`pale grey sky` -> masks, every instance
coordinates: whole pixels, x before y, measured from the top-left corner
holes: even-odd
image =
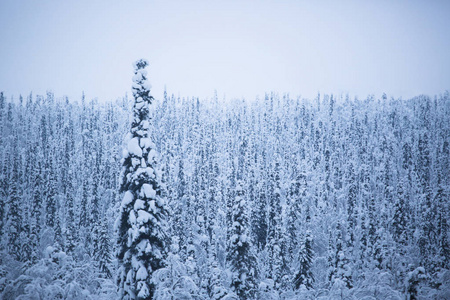
[[[79,99],[83,90],[88,98],[115,99],[130,91],[133,61],[144,56],[150,63],[149,74],[154,96],[160,98],[166,84],[168,92],[187,96],[211,97],[217,88],[219,96],[253,98],[269,91],[290,92],[291,96],[315,97],[317,92],[356,95],[363,99],[369,94],[380,95],[384,92],[391,96],[406,98],[423,93],[431,95],[441,93],[450,88],[450,1],[417,1],[413,0],[381,1],[118,1],[98,1],[92,0],[64,1],[0,0],[0,90],[17,97],[19,93],[26,95],[31,91],[35,94],[43,94],[47,89],[55,92],[56,96],[67,95],[73,99]]]

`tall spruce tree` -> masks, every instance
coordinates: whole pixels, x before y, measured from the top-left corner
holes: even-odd
[[[156,155],[155,146],[150,137],[150,124],[149,107],[154,99],[150,94],[150,85],[147,80],[147,73],[145,68],[149,63],[145,60],[141,59],[134,64],[134,73],[132,90],[134,98],[133,117],[130,131],[127,137],[127,146],[124,152],[121,188],[120,189],[124,194],[116,227],[118,235],[118,261],[119,265],[118,276],[119,293],[122,299],[153,299],[155,285],[152,281],[153,272],[163,267],[166,254],[166,222],[167,212],[165,200],[161,195],[160,174],[156,168]]]
[[[407,201],[405,201],[405,195],[403,186],[404,184],[402,180],[400,180],[397,185],[397,191],[395,200],[394,205],[394,213],[392,223],[393,231],[393,235],[396,242],[402,246],[404,246],[406,242],[407,238],[407,228],[408,224],[407,207]]]
[[[35,169],[34,168],[33,188],[32,203],[31,201],[32,206],[30,215],[31,219],[30,221],[31,225],[30,238],[31,242],[31,246],[32,252],[31,259],[33,263],[37,261],[39,257],[39,246],[41,230],[41,225],[43,201],[42,197],[41,188],[42,190],[41,165],[39,161]]]
[[[335,254],[333,260],[334,273],[331,278],[333,285],[338,279],[345,283],[345,286],[350,289],[353,286],[351,274],[351,270],[349,265],[350,261],[348,257],[345,252],[345,243],[343,235],[343,225],[339,222],[337,225],[337,234],[335,244],[336,245]]]
[[[3,154],[4,156],[3,165],[1,169],[0,180],[0,240],[3,235],[5,227],[4,220],[5,215],[6,211],[5,206],[6,208],[8,193],[9,195],[9,172],[8,168],[9,162],[9,147],[3,147]]]
[[[77,233],[75,223],[75,215],[74,206],[75,202],[73,194],[74,190],[71,178],[72,174],[71,171],[68,171],[69,177],[66,183],[66,196],[65,194],[66,200],[66,229],[65,233],[66,241],[66,250],[69,254],[73,252],[77,244]]]
[[[21,247],[20,234],[22,231],[22,214],[20,202],[21,202],[21,195],[20,182],[17,159],[13,163],[13,173],[10,180],[9,208],[7,221],[6,226],[8,229],[8,252],[17,260],[21,260],[21,252],[20,254]]]
[[[307,206],[306,217],[306,221],[307,227],[306,232],[302,236],[300,244],[299,242],[298,259],[299,264],[298,269],[294,277],[294,285],[295,289],[299,289],[303,285],[308,289],[312,289],[314,281],[314,277],[312,272],[313,256],[313,237],[311,232],[308,227],[310,226],[310,210]]]
[[[244,192],[242,188],[242,181],[238,180],[236,184],[236,195],[233,201],[231,214],[232,216],[232,225],[230,229],[230,234],[227,260],[231,266],[231,270],[233,271],[231,287],[241,300],[250,299],[255,299],[256,287],[256,260],[252,253],[252,244],[249,233],[249,217],[248,213],[249,211],[248,204],[245,200],[244,196]]]
[[[99,223],[99,227],[98,240],[99,238],[97,250],[94,257],[97,262],[97,267],[98,267],[102,277],[111,278],[112,274],[110,269],[111,259],[111,245],[110,238],[108,230],[108,221],[105,215]]]

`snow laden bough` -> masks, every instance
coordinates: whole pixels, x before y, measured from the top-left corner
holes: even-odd
[[[118,235],[118,282],[119,292],[122,299],[153,299],[155,287],[151,280],[153,272],[163,267],[166,255],[165,234],[167,212],[165,199],[161,198],[160,181],[161,175],[157,168],[157,154],[155,150],[155,146],[150,137],[150,124],[149,107],[154,99],[150,94],[150,85],[147,79],[147,72],[145,68],[149,63],[142,59],[134,63],[134,72],[132,89],[134,98],[133,117],[131,127],[125,141],[125,148],[123,152],[121,191],[123,195],[119,217],[116,222],[116,231]]]

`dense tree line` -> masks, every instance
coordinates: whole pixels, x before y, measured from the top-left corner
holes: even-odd
[[[124,138],[133,126],[143,126],[142,120],[136,120],[136,101],[126,98],[106,103],[81,99],[56,99],[51,92],[44,96],[31,95],[14,100],[0,94],[0,222],[1,244],[0,289],[5,299],[29,299],[33,294],[42,298],[59,297],[67,299],[110,299],[119,296],[114,281],[127,282],[125,270],[116,270],[116,259],[122,260],[129,249],[120,249],[113,227],[121,211],[140,211],[134,197],[141,191],[149,202],[167,201],[167,222],[163,224],[163,261],[155,268],[148,291],[158,299],[363,299],[450,299],[449,191],[450,165],[450,97],[448,93],[433,98],[421,96],[408,100],[369,97],[363,100],[319,95],[312,101],[272,93],[254,101],[186,98],[165,95],[146,109],[151,119],[146,132],[134,132],[138,137],[151,136],[151,144],[140,145],[141,153],[122,153]],[[162,180],[147,191],[143,182],[133,186],[125,185],[120,176],[125,161],[134,166],[142,164],[143,149],[147,166],[149,152],[155,160],[155,171]],[[124,194],[131,189],[134,193],[128,208],[123,208]],[[138,246],[149,235],[137,234],[131,245]],[[143,252],[130,250],[131,256],[138,262]],[[138,268],[132,275],[136,280],[145,276]],[[144,206],[147,212],[157,208]]]

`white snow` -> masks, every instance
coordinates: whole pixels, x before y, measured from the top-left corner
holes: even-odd
[[[164,198],[160,197],[158,197],[157,200],[158,205],[160,206],[164,206],[166,202],[165,202]]]
[[[146,120],[143,120],[141,123],[142,128],[145,129],[149,129],[149,127],[150,123]]]
[[[126,191],[123,197],[121,205],[123,207],[129,204],[133,201],[134,197],[131,191]]]
[[[145,250],[145,253],[151,253],[152,251],[152,247],[150,243],[147,243],[147,246]]]
[[[140,146],[145,149],[146,148],[150,148],[152,144],[152,143],[150,138],[141,138],[140,141]],[[148,123],[147,121],[143,121],[143,122],[147,122]]]
[[[148,273],[145,267],[143,266],[141,266],[137,272],[136,277],[137,280],[143,280],[147,279],[148,275]]]
[[[244,243],[247,242],[248,238],[247,235],[243,234],[240,236],[240,240]]]
[[[140,109],[145,105],[145,102],[136,102],[135,104],[135,108],[139,110]]]
[[[129,140],[133,138],[133,134],[130,132],[128,132],[125,137],[124,140],[125,143],[128,143]]]
[[[152,216],[147,211],[143,210],[138,210],[138,215],[137,222],[140,224],[147,223],[148,221]]]
[[[127,247],[131,247],[133,240],[133,229],[131,228],[129,228],[127,232],[128,236],[127,243]]]
[[[152,199],[149,203],[149,205],[150,209],[154,212],[156,212],[156,210],[155,201],[153,200]]]
[[[131,259],[131,263],[132,267],[133,270],[137,270],[141,267],[141,263],[139,261],[136,256],[133,255]]]
[[[157,249],[154,249],[153,253],[156,258],[161,258],[163,257],[162,254],[159,249],[155,248]]]
[[[141,161],[141,163],[140,164],[142,168],[148,167],[147,166],[147,165],[144,158],[142,156]]]
[[[145,250],[148,246],[148,241],[145,239],[141,241],[137,246],[137,248],[138,252],[142,253],[142,252],[146,251]]]
[[[147,76],[147,74],[148,74],[146,69],[145,68],[143,69],[138,69],[137,63],[138,65],[139,61],[135,61],[137,62],[133,63],[133,67],[136,75],[138,73],[144,75],[142,76]],[[148,61],[144,59],[141,60],[146,64],[147,67],[149,65]]]
[[[134,210],[144,209],[146,207],[144,206],[145,202],[143,200],[139,199],[138,198],[135,202],[134,206]]]
[[[156,151],[153,149],[151,149],[148,155],[148,162],[150,163],[154,162],[157,157],[157,151]]]
[[[128,157],[129,153],[125,148],[122,150],[122,157],[124,158]]]
[[[131,176],[131,172],[130,175],[130,179],[127,180],[136,180],[142,176],[145,172],[149,178],[154,178],[154,172],[152,168],[148,167],[144,168],[138,168]]]
[[[146,132],[140,129],[136,131],[136,133],[137,135],[142,137],[142,136],[146,135]]]
[[[143,184],[141,189],[141,193],[142,191],[144,195],[147,199],[154,199],[156,196],[156,192],[150,184]]]
[[[234,234],[235,235],[231,236],[230,240],[233,244],[235,242],[239,239],[238,235]]]
[[[138,72],[132,77],[132,81],[135,83],[139,83],[142,79],[143,81],[143,77],[142,74],[139,72]]]
[[[133,271],[130,269],[127,274],[126,281],[127,282],[131,283],[133,281],[132,277],[133,279]]]
[[[148,298],[150,294],[149,290],[147,286],[148,285],[144,283],[138,294],[138,298],[144,299]]]
[[[130,224],[136,224],[136,216],[134,212],[134,210],[131,210],[129,214],[129,218]]]
[[[127,149],[130,154],[140,157],[142,156],[142,150],[139,146],[139,138],[137,137],[133,137],[135,138],[130,139],[127,144]]]
[[[141,161],[140,160],[139,158],[135,157],[134,156],[131,160],[132,166],[135,167],[139,165]]]
[[[147,90],[149,90],[153,87],[152,86],[148,81],[144,81],[142,84],[143,88]]]
[[[145,171],[148,175],[150,178],[154,178],[155,174],[154,175],[154,170],[152,168],[148,167],[143,169],[144,171],[145,169]]]
[[[54,247],[50,246],[48,246],[44,251],[44,257],[50,258],[53,252],[57,251],[56,250]]]

